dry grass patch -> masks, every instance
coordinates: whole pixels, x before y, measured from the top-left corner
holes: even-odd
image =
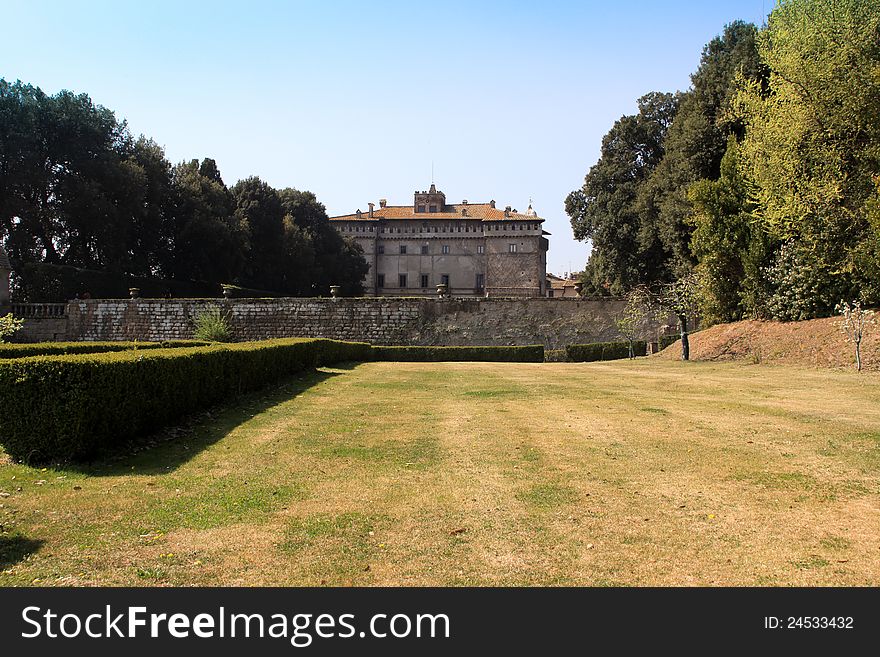
[[[174,439],[135,455],[79,468],[37,469],[0,461],[0,584],[122,585],[878,585],[880,579],[880,380],[873,374],[722,363],[683,363],[646,359],[605,363],[369,363],[346,369],[323,370],[246,399],[193,424]]]

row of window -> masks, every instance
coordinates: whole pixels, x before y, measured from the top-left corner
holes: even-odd
[[[409,226],[397,227],[381,227],[379,232],[384,233],[432,233],[461,233],[498,231],[535,230],[540,226],[531,224],[496,223],[498,224],[485,224],[485,231],[478,225],[473,226],[469,224],[453,226],[430,226],[424,224],[416,230],[414,225],[411,231]],[[374,226],[359,224],[350,225],[346,224],[343,228],[344,232],[374,232]]]
[[[419,274],[419,288],[426,289],[430,287],[430,274]],[[485,284],[485,275],[479,272],[475,277],[475,289],[482,289]],[[408,288],[408,274],[398,274],[398,288]],[[380,289],[385,287],[385,274],[377,274],[377,284]],[[440,283],[450,286],[450,276],[447,274],[440,274]]]
[[[430,245],[425,244],[420,246],[420,255],[430,255]],[[408,252],[408,245],[402,244],[398,246],[400,255],[406,255]],[[508,246],[508,252],[513,253],[518,252],[518,245],[514,243],[510,243]],[[441,253],[445,255],[450,253],[450,245],[441,245]],[[377,244],[377,254],[385,254],[385,244]],[[477,250],[477,254],[485,254],[485,245],[478,245]]]

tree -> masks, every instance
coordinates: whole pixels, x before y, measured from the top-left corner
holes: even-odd
[[[6,338],[11,336],[22,328],[25,320],[14,318],[11,312],[7,314],[8,315],[0,316],[0,343],[4,342]]]
[[[698,278],[693,273],[664,286],[660,296],[660,303],[661,315],[673,314],[678,318],[682,350],[682,360],[689,361],[689,343],[688,330],[689,322],[693,322],[698,312],[700,291]]]
[[[638,205],[644,229],[655,232],[669,258],[668,269],[676,276],[686,275],[693,268],[698,257],[691,249],[693,205],[687,191],[698,180],[717,180],[721,173],[721,163],[731,135],[742,140],[744,128],[740,117],[731,111],[736,97],[738,79],[754,81],[759,89],[766,86],[767,70],[761,63],[756,46],[757,28],[753,25],[738,20],[724,27],[722,34],[714,38],[704,47],[699,67],[691,77],[692,87],[683,97],[663,143],[663,157],[639,193]]]
[[[861,349],[861,343],[866,331],[875,324],[874,312],[863,308],[858,300],[851,303],[842,301],[834,309],[843,317],[838,325],[849,341],[853,343],[855,350],[857,372],[862,370]]]
[[[877,191],[873,178],[880,169],[880,60],[880,6],[873,0],[782,0],[771,14],[767,28],[758,37],[758,52],[770,71],[768,94],[753,82],[745,81],[737,100],[747,129],[742,145],[743,168],[755,185],[756,218],[777,242],[790,245],[777,256],[777,269],[796,265],[800,270],[789,272],[804,289],[811,288],[819,295],[805,314],[803,303],[799,309],[785,306],[790,296],[785,289],[777,286],[776,315],[807,317],[830,313],[835,299],[861,297],[864,301],[877,302],[880,291],[871,274],[878,271],[879,242],[870,225],[870,204]],[[789,271],[782,271],[777,280],[786,282]]]
[[[160,271],[167,276],[180,279],[230,283],[237,281],[245,261],[245,234],[235,215],[235,199],[218,176],[204,176],[198,159],[176,165],[172,171],[172,195],[168,221],[164,230],[168,246],[163,256]]]
[[[726,153],[722,161],[718,180],[702,179],[689,187],[688,197],[695,211],[688,221],[693,228],[690,249],[699,262],[695,269],[701,283],[700,316],[705,324],[736,321],[748,313],[754,316],[762,314],[766,296],[767,239],[761,226],[754,221],[749,196],[749,186],[740,169],[739,146],[735,135],[730,135]]]
[[[665,264],[668,257],[654,232],[643,228],[637,204],[640,189],[662,158],[664,138],[678,108],[680,95],[654,92],[638,100],[639,114],[620,118],[603,139],[600,160],[589,170],[581,189],[573,191],[566,199],[566,211],[570,218],[575,239],[592,241],[592,251],[585,270],[584,291],[588,293],[619,294],[638,284],[669,280],[670,274]]]
[[[626,298],[626,304],[620,316],[615,320],[615,324],[621,336],[627,339],[630,359],[635,358],[633,343],[639,335],[643,334],[652,303],[652,298],[648,289],[640,286],[627,293]]]
[[[319,202],[313,193],[287,188],[278,192],[285,212],[286,230],[290,244],[297,245],[293,252],[301,255],[295,256],[306,259],[311,258],[310,271],[310,287],[302,290],[302,294],[327,294],[331,285],[339,285],[344,296],[355,296],[363,293],[362,282],[369,269],[360,247],[352,240],[343,238],[329,222],[324,205]],[[300,240],[308,240],[312,250],[307,250]]]
[[[235,215],[247,239],[247,256],[242,278],[248,286],[261,289],[280,291],[283,287],[284,251],[284,209],[278,192],[255,175],[238,182],[231,190],[236,206]]]

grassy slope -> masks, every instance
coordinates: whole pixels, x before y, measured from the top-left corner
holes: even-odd
[[[192,432],[135,456],[85,469],[39,470],[7,463],[0,466],[0,524],[0,585],[166,584],[457,585],[880,584],[880,379],[878,375],[724,363],[680,363],[654,359],[591,364],[375,363],[325,370],[248,399],[194,425]]]
[[[744,321],[714,326],[690,336],[691,358],[695,360],[738,360],[817,367],[829,367],[852,368],[855,362],[854,348],[838,325],[840,318],[824,318],[798,322]],[[863,367],[868,370],[880,371],[880,327],[870,325],[865,331],[862,347]],[[659,358],[678,359],[681,354],[680,342],[676,342],[661,353]]]

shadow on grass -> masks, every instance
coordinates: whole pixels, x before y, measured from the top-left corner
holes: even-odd
[[[340,363],[326,368],[296,375],[258,391],[253,392],[183,419],[179,424],[165,429],[151,436],[139,439],[114,452],[104,454],[99,458],[86,463],[68,463],[62,468],[93,476],[150,475],[168,474],[229,434],[240,425],[251,420],[264,411],[295,398],[310,388],[342,373],[331,370],[352,370],[358,363]]]
[[[23,560],[31,554],[35,553],[43,544],[44,540],[32,539],[16,534],[9,535],[0,535],[0,569],[4,569],[14,565]]]

